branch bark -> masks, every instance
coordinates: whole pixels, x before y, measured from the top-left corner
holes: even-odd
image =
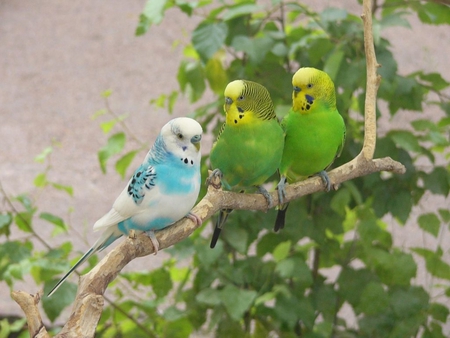
[[[103,295],[108,285],[129,262],[138,257],[149,255],[155,251],[150,240],[146,235],[142,234],[133,238],[127,238],[98,263],[96,267],[87,274],[80,277],[79,286],[72,313],[67,323],[57,337],[93,337],[102,312],[104,301]],[[329,172],[331,183],[336,188],[343,182],[359,177],[382,171],[389,171],[402,175],[406,169],[402,164],[389,158],[373,159],[376,142],[376,95],[381,80],[377,72],[378,65],[373,45],[371,0],[364,0],[362,17],[363,21],[367,71],[367,86],[366,90],[364,142],[362,150],[358,156],[351,161]],[[221,209],[252,210],[267,211],[266,199],[260,194],[243,194],[219,190],[210,185],[204,198],[203,198],[192,211],[205,221]],[[20,291],[13,291],[12,296],[26,314],[31,337],[49,337],[41,319],[37,306],[40,299],[40,293],[34,296]],[[171,246],[183,240],[193,233],[199,227],[189,219],[183,219],[169,227],[155,234],[160,244],[160,250]],[[313,177],[286,187],[286,202],[293,200],[324,189],[323,183],[319,177]],[[271,192],[272,200],[278,205],[278,197],[277,192]]]

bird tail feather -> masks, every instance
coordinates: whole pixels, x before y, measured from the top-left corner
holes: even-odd
[[[116,227],[111,227],[102,233],[100,237],[94,244],[75,264],[60,280],[52,289],[48,294],[48,298],[49,297],[54,294],[57,290],[62,284],[73,272],[77,268],[83,263],[87,260],[95,253],[98,251],[101,251],[107,247],[117,239],[123,235]]]
[[[285,221],[287,209],[289,205],[289,203],[285,203],[285,204],[280,205],[277,215],[274,227],[274,232],[278,232],[279,230],[283,229],[285,225]]]
[[[219,238],[222,229],[228,217],[232,210],[233,209],[222,209],[219,214],[211,241],[210,246],[211,249],[214,248]]]

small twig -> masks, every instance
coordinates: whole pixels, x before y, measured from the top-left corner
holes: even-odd
[[[3,195],[6,202],[11,209],[13,213],[18,216],[25,225],[26,223],[28,228],[29,228],[32,235],[34,237],[43,245],[49,250],[51,249],[51,246],[41,237],[35,232],[33,227],[29,224],[28,220],[26,220],[16,208],[9,197],[6,193],[0,180],[0,191]]]
[[[108,97],[104,97],[105,103],[106,111],[115,118],[117,122],[131,139],[132,139],[137,143],[143,148],[147,148],[147,144],[146,144],[137,138],[136,139],[135,135],[122,120],[119,115],[116,114],[111,108],[109,102]]]

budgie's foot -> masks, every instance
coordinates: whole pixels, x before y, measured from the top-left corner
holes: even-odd
[[[130,229],[132,230],[129,230],[128,237],[134,240],[135,239],[137,238],[136,231],[134,229]]]
[[[210,185],[214,187],[216,189],[220,189],[222,185],[221,181],[223,176],[223,175],[220,169],[214,169],[209,176],[206,181],[206,183],[208,186]]]
[[[155,256],[158,253],[159,249],[159,243],[155,235],[155,232],[152,230],[148,230],[150,231],[145,231],[145,233],[150,239],[151,240],[155,251],[154,254]]]
[[[331,183],[328,175],[326,171],[324,170],[321,171],[316,174],[316,175],[320,177],[325,185],[327,193],[328,192],[331,190]]]
[[[186,215],[186,219],[187,218],[193,221],[196,225],[200,226],[202,223],[202,219],[197,215],[191,212],[190,212]]]
[[[262,194],[265,198],[267,202],[268,206],[267,208],[269,209],[273,207],[273,200],[271,196],[267,190],[262,186],[258,186],[258,192]]]
[[[284,199],[286,196],[286,185],[287,185],[285,176],[282,176],[278,184],[277,185],[278,197],[280,206],[282,203],[283,205]]]

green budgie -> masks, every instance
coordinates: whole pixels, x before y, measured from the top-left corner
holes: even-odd
[[[315,68],[301,68],[294,74],[292,82],[293,86],[293,92],[292,96],[293,104],[291,109],[281,122],[286,135],[282,159],[279,169],[281,179],[278,185],[278,196],[282,204],[285,194],[285,186],[287,179],[291,182],[313,175],[319,175],[325,183],[328,192],[331,186],[326,170],[340,154],[344,143],[346,130],[344,122],[336,107],[336,97],[334,84],[328,74]],[[280,205],[274,228],[275,232],[284,227],[285,219],[288,203]]]
[[[266,198],[270,208],[272,204],[272,200],[267,192],[261,185],[276,172],[280,164],[284,141],[284,134],[275,113],[272,101],[269,93],[265,87],[257,83],[244,80],[236,80],[228,84],[224,92],[225,100],[224,109],[226,113],[226,121],[216,141],[213,145],[210,155],[211,168],[215,169],[212,175],[221,175],[223,184],[227,190],[233,187],[245,188],[253,186],[258,186],[259,190]],[[214,248],[224,224],[231,210],[221,210],[215,228],[210,247]]]

